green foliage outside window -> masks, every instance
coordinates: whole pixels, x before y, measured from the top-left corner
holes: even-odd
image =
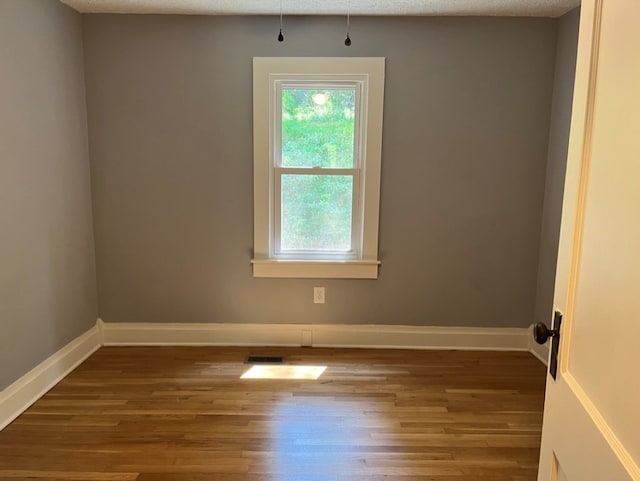
[[[282,167],[294,167],[353,168],[354,155],[355,105],[355,89],[327,89],[283,88],[282,93]],[[322,175],[310,170],[309,174],[282,175],[282,206],[281,245],[282,249],[311,250],[350,250],[351,244],[353,177],[349,175]]]
[[[282,167],[306,167],[349,168],[353,167],[353,161],[355,106],[355,89],[303,89],[282,89]]]

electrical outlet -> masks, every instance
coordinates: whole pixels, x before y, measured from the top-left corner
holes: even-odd
[[[313,296],[314,303],[324,304],[325,302],[325,288],[323,287],[314,287],[314,298]]]

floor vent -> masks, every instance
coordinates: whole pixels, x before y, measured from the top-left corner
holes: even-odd
[[[251,364],[280,364],[284,363],[284,358],[280,356],[250,356],[246,358],[246,363]]]

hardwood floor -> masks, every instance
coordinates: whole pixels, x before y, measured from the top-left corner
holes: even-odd
[[[522,352],[413,351],[353,349],[170,347],[103,347],[0,434],[0,480],[219,481],[532,481],[536,479],[542,416],[545,367],[530,354]],[[284,355],[288,364],[327,365],[327,369],[318,380],[239,379],[249,366],[243,363],[248,354]]]

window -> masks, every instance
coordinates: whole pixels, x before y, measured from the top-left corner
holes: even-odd
[[[377,278],[378,225],[384,69],[384,58],[254,58],[254,248],[253,271],[255,277],[294,277]]]

